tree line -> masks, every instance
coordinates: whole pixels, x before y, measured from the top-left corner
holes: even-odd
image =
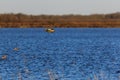
[[[0,15],[0,27],[10,27],[8,28],[16,27],[20,28],[35,27],[120,27],[120,14],[118,11],[117,13],[105,14],[99,14],[83,15],[76,15],[72,14],[66,15],[29,15],[21,13],[13,14],[15,13],[1,14]]]

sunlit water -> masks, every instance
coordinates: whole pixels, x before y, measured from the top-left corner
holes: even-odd
[[[50,80],[49,73],[51,73],[56,79],[57,80],[91,80],[95,79],[104,80],[119,80],[120,63],[120,29],[114,28],[111,29],[99,28],[56,28],[54,33],[49,33],[45,32],[43,28],[39,28],[17,29],[12,28],[12,29],[8,28],[6,29],[2,28],[4,29],[0,29],[0,57],[1,57],[6,54],[7,58],[8,59],[0,59],[0,78],[3,80],[21,80],[19,79],[26,80]],[[18,48],[18,50],[14,50],[14,48]]]

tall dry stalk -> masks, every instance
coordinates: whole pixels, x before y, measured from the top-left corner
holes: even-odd
[[[2,76],[0,76],[0,80],[2,80]]]
[[[97,74],[96,76],[94,73],[94,80],[98,80]]]
[[[52,80],[59,80],[55,77],[54,73],[49,70],[48,71],[49,79]]]
[[[21,73],[18,73],[18,80],[23,80],[22,77]]]

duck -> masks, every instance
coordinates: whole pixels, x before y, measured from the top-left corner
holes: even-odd
[[[12,50],[18,51],[19,49],[20,48],[15,48]]]
[[[44,31],[51,33],[52,33],[56,31],[52,28],[49,28]]]
[[[7,59],[7,55],[4,55],[0,58],[3,60]]]

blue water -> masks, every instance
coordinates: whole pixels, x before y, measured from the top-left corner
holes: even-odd
[[[1,29],[0,30],[0,57],[1,57],[6,54],[7,58],[8,59],[0,59],[0,79],[5,80],[20,80],[19,77],[23,80],[50,80],[49,77],[50,79],[49,71],[56,79],[57,80],[98,80],[110,80],[119,80],[120,73],[118,73],[120,70],[120,29],[118,28],[110,28],[112,29],[106,28],[55,28],[55,33],[49,33],[45,32],[43,28],[31,28],[25,29],[9,28],[5,29],[3,28]],[[14,48],[19,48],[19,50],[14,50]]]

